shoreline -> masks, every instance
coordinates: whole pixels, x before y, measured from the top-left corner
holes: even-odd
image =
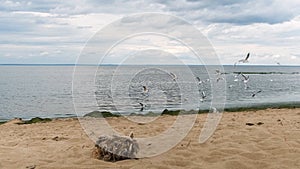
[[[146,116],[144,117],[150,116],[173,115],[177,115],[182,114],[180,115],[191,114],[205,114],[210,112],[210,110],[206,109],[199,109],[198,111],[194,110],[190,110],[170,109],[171,110],[166,109],[159,113],[149,111],[146,113],[141,114],[137,113],[123,114],[107,111],[93,111],[84,115],[84,116],[81,117],[88,117],[86,116],[103,118],[110,117],[131,116]],[[254,111],[270,109],[295,109],[300,108],[300,102],[284,102],[280,103],[274,103],[256,104],[245,106],[224,108],[223,112],[221,113],[235,112],[239,112]],[[0,125],[4,124],[9,121],[15,119],[24,119],[23,121],[31,123],[30,121],[34,120],[38,118],[42,121],[45,119],[47,120],[71,118],[81,118],[76,115],[72,116],[66,115],[67,116],[51,117],[42,117],[24,118],[16,117],[9,119],[0,119]]]

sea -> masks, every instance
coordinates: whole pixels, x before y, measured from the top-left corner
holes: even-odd
[[[93,111],[106,111],[123,114],[129,114],[133,113],[144,114],[148,112],[160,113],[166,109],[202,110],[209,109],[215,104],[225,109],[236,108],[245,108],[266,105],[271,107],[288,104],[293,105],[299,105],[300,101],[300,66],[285,66],[277,65],[271,66],[251,65],[237,66],[227,65],[221,66],[187,65],[183,66],[173,65],[102,65],[100,66],[94,65],[0,65],[0,122],[17,117],[25,119],[29,119],[35,117],[50,117],[48,118],[82,116]],[[245,77],[250,79],[245,81]]]

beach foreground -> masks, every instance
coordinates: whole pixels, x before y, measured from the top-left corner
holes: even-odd
[[[94,148],[94,144],[84,132],[79,122],[76,118],[56,119],[46,123],[25,124],[21,125],[10,123],[0,125],[0,168],[125,168],[159,168],[163,169],[174,168],[226,168],[230,169],[237,168],[277,168],[283,169],[300,168],[300,109],[268,109],[264,110],[228,113],[224,113],[221,121],[212,137],[206,142],[202,144],[198,143],[199,135],[207,114],[201,114],[199,115],[193,128],[184,140],[172,149],[158,156],[136,160],[126,160],[113,163],[99,160],[92,157],[92,153]],[[144,137],[148,135],[154,135],[161,132],[173,123],[177,116],[164,115],[155,121],[147,124],[130,123],[122,118],[118,117],[105,118],[106,120],[120,132],[127,135],[133,130],[135,137]],[[255,125],[247,124],[245,123],[252,123]]]

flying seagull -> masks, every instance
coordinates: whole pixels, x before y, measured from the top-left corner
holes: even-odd
[[[220,80],[224,80],[224,78],[222,77],[220,77],[222,73],[220,73],[222,72],[218,69],[215,70],[217,77],[218,75],[217,80],[218,83]]]
[[[248,60],[250,56],[250,53],[248,53],[245,59],[242,59],[235,63],[234,66],[235,68],[237,64],[240,63],[248,63],[249,61]]]
[[[224,78],[222,77],[218,77],[217,80],[218,83],[220,80],[224,80]]]
[[[144,93],[148,93],[149,91],[146,86],[143,86],[143,91]]]
[[[245,74],[241,74],[244,79],[243,81],[245,86],[245,90],[246,89],[248,88],[247,84],[249,81],[249,76],[243,75]]]
[[[203,92],[202,90],[201,97],[200,101],[203,102],[206,97],[206,95],[204,91]]]
[[[141,107],[140,111],[143,111],[146,106],[142,103],[141,102],[139,103]]]
[[[202,84],[204,82],[198,77],[195,78],[198,80],[198,84]]]
[[[173,81],[176,81],[177,77],[174,73],[170,72],[171,78],[172,76]]]
[[[252,94],[252,97],[255,97],[256,95],[257,94],[263,92],[260,90],[257,91]]]
[[[235,83],[236,82],[239,81],[238,76],[241,75],[241,72],[238,72],[238,73],[234,75],[235,80],[234,78]]]

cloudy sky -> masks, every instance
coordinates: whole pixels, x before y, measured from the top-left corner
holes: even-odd
[[[142,1],[138,0],[129,2],[125,1],[108,1],[86,0],[61,1],[57,0],[42,0],[22,1],[0,0],[0,64],[13,63],[75,63],[77,58],[84,47],[86,42],[98,31],[105,26],[128,15],[144,12],[156,12],[169,14],[180,17],[193,25],[206,36],[212,45],[223,64],[231,64],[245,56],[247,52],[251,52],[251,64],[275,64],[279,62],[283,65],[300,65],[300,0],[288,0],[284,1],[276,0],[242,0],[238,1],[232,0],[215,1],[209,0],[177,0],[166,2],[162,0]],[[173,51],[180,51],[184,55],[180,46],[173,45]],[[115,61],[108,59],[107,63]],[[145,38],[140,40],[145,41]]]

